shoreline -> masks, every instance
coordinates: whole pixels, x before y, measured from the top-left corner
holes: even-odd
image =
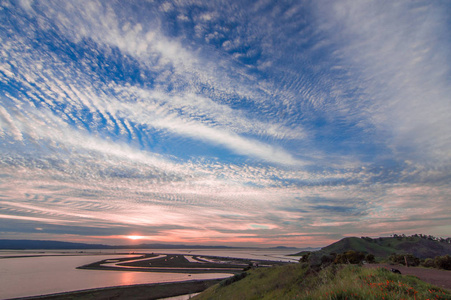
[[[286,262],[225,257],[214,255],[189,255],[188,259],[185,254],[138,253],[126,254],[127,257],[119,257],[121,253],[108,254],[100,260],[86,264],[86,259],[74,269],[91,270],[114,271],[143,273],[163,273],[186,274],[194,277],[179,276],[168,282],[159,282],[164,276],[157,275],[152,281],[128,282],[128,285],[122,285],[122,282],[112,281],[105,281],[101,284],[91,285],[71,285],[68,277],[69,283],[63,288],[42,290],[37,293],[32,290],[11,295],[6,299],[47,299],[51,300],[88,299],[158,299],[198,293],[217,283],[254,265],[264,267],[287,264]],[[204,273],[204,276],[197,276]]]
[[[59,293],[42,295],[13,298],[9,298],[9,300],[68,300],[97,299],[103,300],[112,299],[148,299],[153,300],[190,294],[198,293],[203,291],[209,287],[220,282],[225,279],[209,279],[207,280],[190,280],[186,281],[162,283],[142,284],[122,286],[118,286],[72,291]]]

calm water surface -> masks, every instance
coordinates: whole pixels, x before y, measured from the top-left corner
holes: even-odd
[[[118,271],[80,270],[75,267],[109,258],[129,257],[126,255],[93,255],[85,254],[74,256],[70,255],[60,256],[5,258],[0,258],[0,298],[2,299],[40,295],[95,288],[125,285],[192,280],[199,279],[224,278],[232,275],[229,274],[196,274],[162,273]],[[0,254],[0,257],[2,257],[18,254],[23,254],[23,252],[9,253],[4,252]],[[28,255],[33,253],[27,252]]]

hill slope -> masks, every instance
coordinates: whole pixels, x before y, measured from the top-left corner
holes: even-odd
[[[413,276],[397,275],[383,268],[373,269],[352,265],[331,266],[319,271],[314,271],[304,264],[291,264],[283,266],[250,270],[244,278],[236,282],[224,281],[220,284],[208,289],[194,298],[199,300],[212,299],[342,299],[451,299],[451,292],[426,283]]]
[[[451,255],[451,244],[447,242],[442,242],[432,239],[416,236],[404,237],[398,236],[396,237],[383,237],[374,239],[367,237],[358,238],[356,237],[351,237],[345,238],[326,247],[316,252],[316,255],[321,255],[333,253],[339,254],[351,250],[375,255],[377,257],[386,257],[393,253],[402,254],[412,254],[419,258],[432,258],[436,256]]]

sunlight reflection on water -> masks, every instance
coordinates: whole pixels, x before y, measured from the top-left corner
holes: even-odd
[[[120,272],[123,273],[119,276],[121,276],[121,285],[131,285],[138,281],[140,281],[139,280],[136,275],[137,275],[137,272]]]
[[[164,273],[120,271],[81,270],[75,268],[82,265],[109,258],[129,257],[126,255],[116,255],[92,255],[70,256],[53,256],[9,258],[0,259],[0,299],[32,296],[95,288],[125,285],[180,281],[216,278],[224,278],[232,275],[230,274],[198,274]]]

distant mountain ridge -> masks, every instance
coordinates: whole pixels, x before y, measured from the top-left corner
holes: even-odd
[[[234,249],[253,248],[251,247],[241,247],[219,246],[191,245],[158,244],[121,245],[112,245],[96,244],[78,243],[57,241],[41,240],[22,240],[0,239],[0,249],[7,250],[34,250],[38,249],[61,250],[78,249],[76,250],[97,249]],[[293,250],[299,248],[279,246],[267,249]]]
[[[327,255],[331,253],[340,254],[350,250],[361,252],[368,254],[372,254],[377,257],[386,257],[392,254],[412,254],[416,257],[421,258],[432,258],[436,256],[451,255],[451,239],[440,239],[429,236],[418,235],[408,236],[400,236],[396,235],[392,237],[381,237],[377,238],[363,237],[359,238],[355,237],[348,237],[340,240],[315,252],[318,255]],[[301,255],[306,252],[301,252],[297,255]]]
[[[46,249],[115,249],[110,246],[101,244],[95,244],[77,243],[57,241],[41,240],[16,240],[2,239],[0,242],[0,249],[13,250],[25,250]]]

